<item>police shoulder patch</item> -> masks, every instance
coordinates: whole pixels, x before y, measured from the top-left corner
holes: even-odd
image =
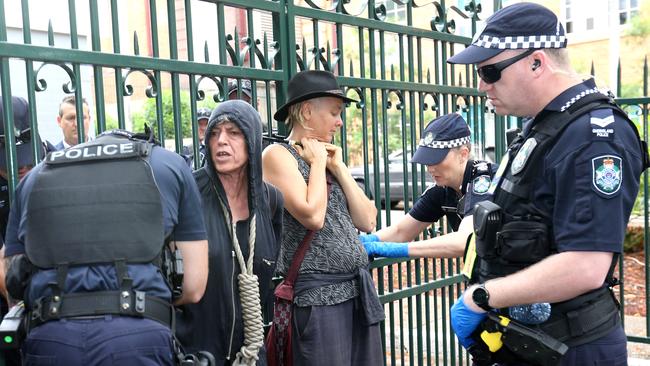
[[[611,196],[618,192],[622,184],[622,159],[619,157],[611,155],[602,155],[592,159],[592,183],[595,190],[600,193],[606,196]]]
[[[489,189],[491,184],[491,180],[489,175],[482,175],[475,178],[472,183],[472,191],[474,194],[481,195],[487,193]]]
[[[522,146],[515,157],[512,163],[511,168],[511,174],[515,175],[521,172],[525,166],[528,159],[533,151],[537,145],[536,139],[532,138],[527,139]]]

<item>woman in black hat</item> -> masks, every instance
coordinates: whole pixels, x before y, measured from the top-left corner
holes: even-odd
[[[264,179],[273,184],[283,193],[285,200],[284,227],[277,267],[278,274],[286,275],[299,245],[310,231],[315,232],[300,268],[295,286],[292,332],[293,365],[377,365],[383,363],[379,323],[384,318],[383,309],[377,297],[373,282],[367,270],[368,256],[358,238],[357,229],[367,232],[374,230],[377,209],[355,182],[343,161],[340,147],[330,144],[334,135],[342,125],[341,113],[345,103],[350,101],[339,87],[333,74],[323,71],[303,71],[294,76],[288,84],[288,102],[275,113],[275,120],[286,122],[291,131],[288,143],[272,145],[264,151],[263,159]]]

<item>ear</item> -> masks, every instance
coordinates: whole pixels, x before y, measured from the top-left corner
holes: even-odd
[[[466,163],[469,159],[470,152],[468,147],[464,145],[459,149],[458,148],[459,156],[460,158],[462,163]]]
[[[311,117],[313,107],[311,103],[308,101],[306,101],[302,103],[300,112],[304,122],[307,122]]]
[[[532,63],[529,63],[531,70],[537,75],[541,74],[537,71],[543,71],[549,67],[550,62],[549,58],[543,50],[537,50],[527,57],[527,61],[530,62],[532,58]]]
[[[541,65],[541,61],[539,59],[535,59],[533,65],[532,63],[531,70],[533,71],[537,70]]]

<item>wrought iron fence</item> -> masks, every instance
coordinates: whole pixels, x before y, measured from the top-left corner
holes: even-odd
[[[505,151],[505,129],[519,121],[498,117],[485,107],[485,97],[476,90],[477,78],[471,67],[448,65],[445,60],[470,42],[468,35],[474,34],[482,5],[470,0],[463,9],[444,1],[433,2],[386,0],[351,1],[329,0],[274,0],[147,0],[136,2],[122,0],[56,1],[34,0],[0,0],[0,86],[3,97],[3,120],[7,140],[14,141],[10,95],[21,95],[29,101],[32,131],[51,132],[61,96],[75,94],[79,141],[112,127],[138,129],[143,121],[153,125],[160,142],[178,152],[190,144],[198,160],[197,106],[210,105],[227,99],[227,80],[252,80],[252,99],[269,128],[266,133],[282,135],[287,131],[271,119],[274,110],[285,101],[286,83],[299,70],[322,69],[334,72],[350,98],[358,99],[344,110],[345,125],[335,141],[342,146],[347,164],[363,166],[364,176],[381,177],[364,183],[367,194],[373,195],[378,208],[392,201],[388,188],[381,197],[380,178],[386,187],[390,186],[388,156],[395,151],[414,151],[424,125],[436,116],[455,111],[462,113],[471,127],[477,155],[481,158],[488,146],[494,147],[496,157]],[[388,317],[382,327],[386,365],[468,365],[467,355],[455,340],[449,324],[449,308],[462,290],[458,259],[422,259],[403,261],[384,259],[373,262],[373,273]],[[422,168],[408,162],[406,153],[402,154],[404,211],[423,190],[426,175]],[[11,197],[18,181],[15,144],[6,144],[9,190]],[[620,100],[624,104],[639,107],[643,134],[647,140],[648,97]],[[89,100],[95,122],[92,131],[83,131],[83,96]],[[378,227],[391,225],[390,209],[378,216]],[[629,337],[632,342],[649,343],[647,319],[646,335]],[[645,202],[645,245],[648,249],[648,208]],[[433,232],[446,231],[444,223],[437,223]],[[648,96],[646,67],[644,94]],[[643,195],[647,198],[647,175]],[[33,134],[33,142],[36,147],[38,134]]]

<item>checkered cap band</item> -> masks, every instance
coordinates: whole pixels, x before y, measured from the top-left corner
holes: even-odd
[[[597,88],[593,88],[591,89],[585,90],[578,94],[573,97],[568,101],[561,107],[560,111],[563,112],[576,102],[582,98],[588,95],[596,93],[601,93],[605,95],[608,93],[604,93]]]
[[[566,47],[567,41],[566,36],[562,35],[523,36],[519,36],[495,37],[487,35],[481,35],[474,43],[475,46],[494,49],[532,49],[555,48],[562,48]]]
[[[424,139],[420,139],[419,146],[421,146],[438,149],[447,149],[456,147],[464,145],[470,142],[470,136],[460,138],[446,141],[431,141],[429,144],[425,143]]]

